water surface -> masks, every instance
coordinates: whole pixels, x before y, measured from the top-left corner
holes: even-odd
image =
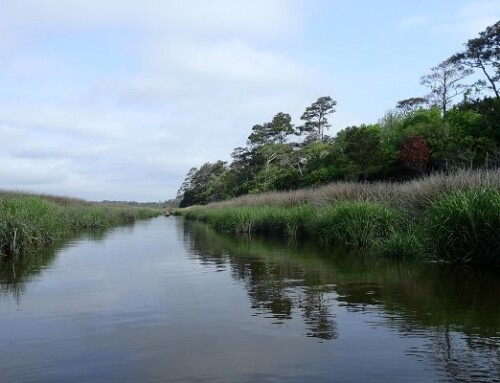
[[[81,236],[57,250],[50,250],[16,266],[5,262],[0,269],[0,374],[2,382],[375,382],[498,382],[500,374],[500,311],[499,276],[492,273],[450,269],[430,265],[399,262],[340,251],[322,251],[302,244],[217,235],[204,225],[188,223],[179,218],[163,217],[100,233]]]

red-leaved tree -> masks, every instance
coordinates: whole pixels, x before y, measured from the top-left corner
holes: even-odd
[[[417,135],[408,138],[405,142],[400,145],[399,160],[405,167],[423,172],[427,166],[431,154],[431,150],[428,145],[424,137]]]

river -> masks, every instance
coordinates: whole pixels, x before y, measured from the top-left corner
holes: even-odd
[[[99,233],[84,234],[55,249],[50,249],[15,265],[4,262],[0,270],[0,382],[397,382],[500,382],[500,275],[485,271],[459,270],[421,263],[401,262],[338,250],[321,250],[302,244],[253,238],[218,235],[202,224],[188,222],[176,217],[162,217]]]

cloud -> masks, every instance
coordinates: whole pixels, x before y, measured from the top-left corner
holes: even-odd
[[[103,1],[89,0],[70,0],[62,2],[58,0],[20,0],[13,2],[4,2],[0,7],[0,23],[6,28],[17,31],[35,31],[47,33],[56,33],[62,31],[96,28],[110,29],[117,28],[128,28],[151,31],[165,31],[172,30],[191,34],[228,32],[246,35],[275,36],[286,35],[293,31],[299,19],[297,7],[300,3],[296,1],[278,0],[241,0],[237,1],[225,0],[185,0],[181,1],[167,0],[107,0]]]
[[[0,188],[6,187],[67,195],[89,199],[154,200],[173,198],[187,171],[208,161],[227,160],[233,148],[244,145],[253,124],[270,120],[275,113],[283,111],[298,119],[303,109],[318,97],[317,89],[323,89],[327,75],[290,49],[301,36],[308,20],[310,3],[303,0],[142,0],[66,0],[20,0],[1,2],[0,8],[0,139],[7,144],[0,150],[0,160],[5,164],[0,172]]]

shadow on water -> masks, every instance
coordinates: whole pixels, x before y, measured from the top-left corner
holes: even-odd
[[[193,222],[183,222],[184,241],[192,256],[203,264],[215,266],[219,270],[230,270],[232,277],[245,286],[255,315],[270,316],[279,324],[296,317],[301,316],[308,330],[305,335],[323,340],[334,340],[341,335],[337,318],[340,309],[350,313],[367,314],[373,328],[386,328],[404,338],[412,337],[424,339],[424,346],[406,351],[420,360],[428,360],[437,365],[445,377],[443,381],[464,382],[472,381],[497,382],[500,375],[500,295],[498,291],[500,276],[494,272],[457,269],[419,262],[399,261],[344,251],[319,249],[302,243],[294,243],[258,238],[227,236],[216,233],[205,225]]]

